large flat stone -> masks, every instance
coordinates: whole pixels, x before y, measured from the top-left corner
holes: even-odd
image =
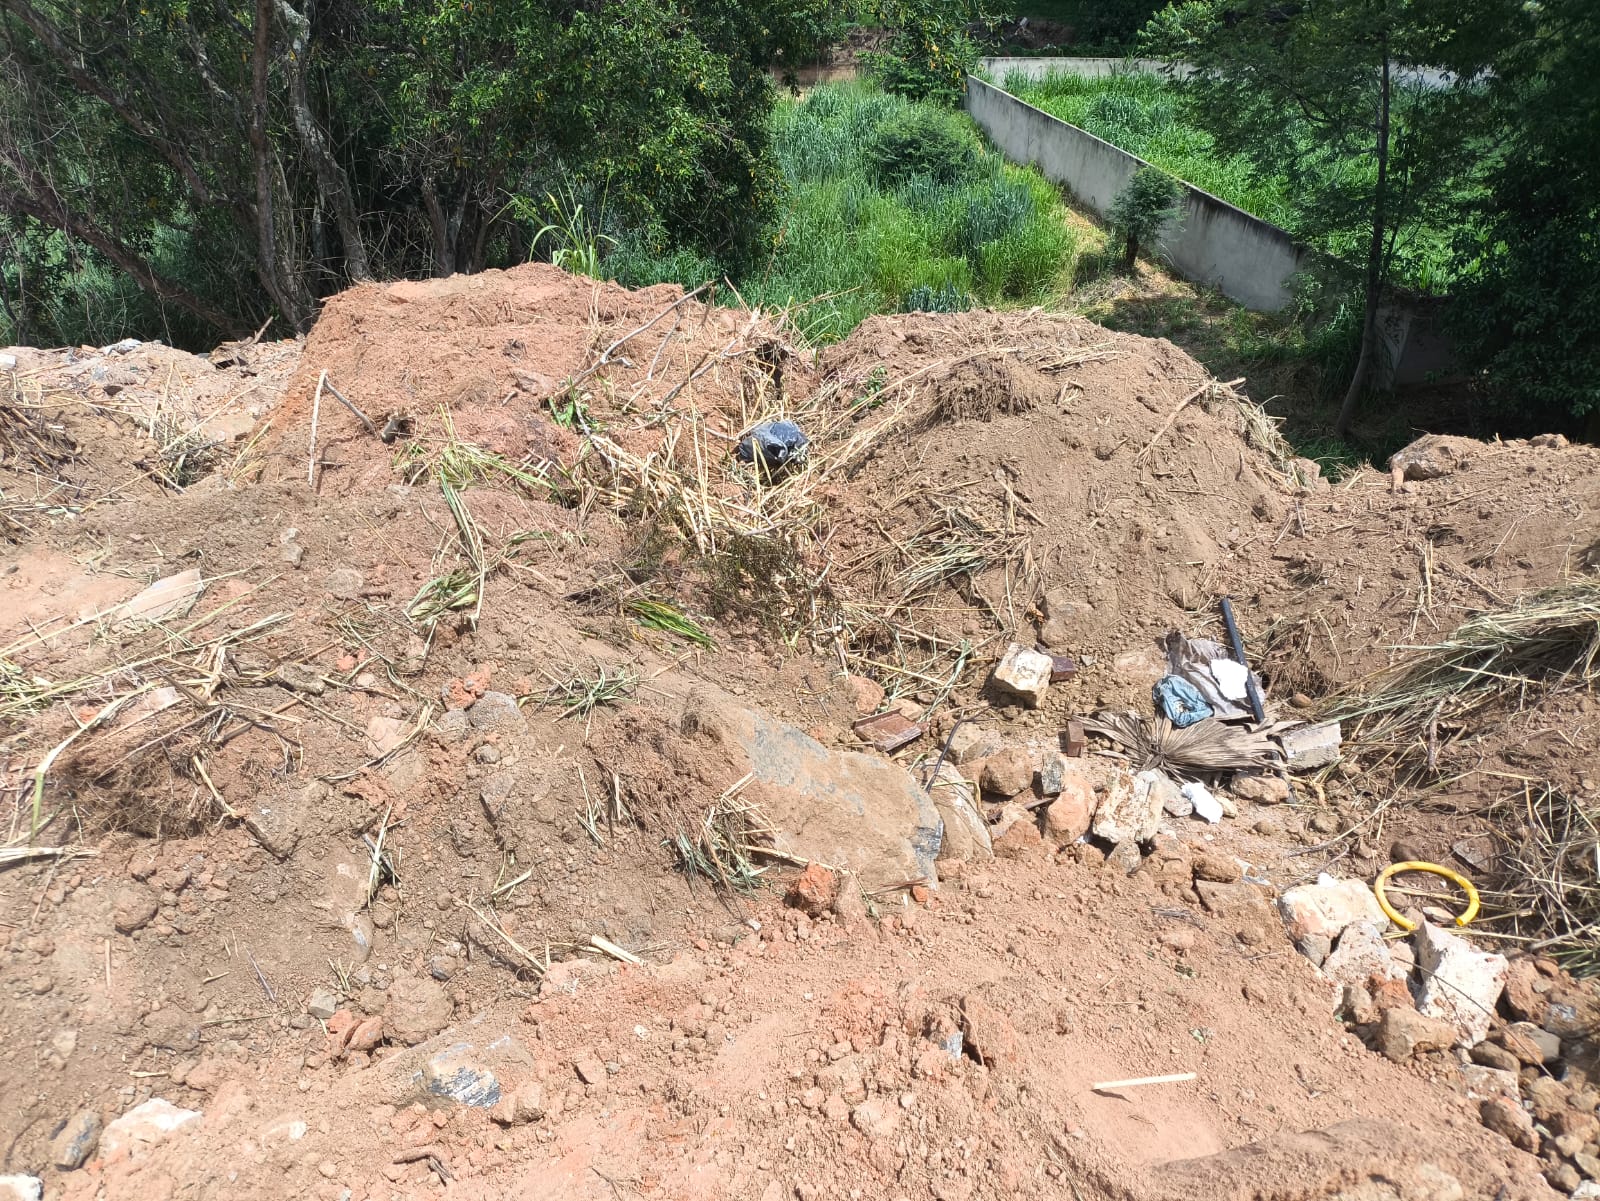
[[[831,751],[798,729],[752,709],[718,704],[701,694],[691,699],[684,713],[684,728],[715,727],[748,761],[753,780],[741,795],[757,804],[774,831],[777,849],[796,857],[854,873],[868,890],[919,878],[936,879],[935,863],[943,841],[943,823],[934,800],[904,768],[875,754]]]

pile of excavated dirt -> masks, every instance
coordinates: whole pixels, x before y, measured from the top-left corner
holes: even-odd
[[[231,347],[214,365],[149,347],[92,360],[20,356],[16,391],[33,419],[75,440],[74,458],[31,466],[30,487],[71,489],[72,504],[28,510],[0,567],[0,777],[10,843],[72,849],[0,866],[4,1006],[0,1172],[27,1172],[65,1197],[827,1197],[1322,1198],[1549,1197],[1539,1160],[1490,1131],[1451,1051],[1377,1057],[1334,1020],[1328,982],[1290,944],[1269,897],[1326,869],[1356,875],[1386,861],[1396,831],[1447,845],[1476,829],[1519,742],[1518,772],[1579,788],[1593,724],[1534,737],[1531,714],[1588,713],[1586,696],[1554,695],[1486,729],[1457,813],[1388,809],[1378,825],[1353,752],[1294,805],[1244,799],[1220,827],[1175,820],[1131,876],[1090,845],[1011,838],[999,860],[941,860],[934,889],[921,773],[958,714],[1035,766],[1068,719],[1110,704],[1148,710],[1164,631],[1218,637],[1214,598],[1232,594],[1280,716],[1292,717],[1476,611],[1589,570],[1596,451],[1551,444],[1453,445],[1434,478],[1310,482],[1257,420],[1173,346],[1038,312],[879,317],[819,356],[796,348],[780,322],[658,288],[635,292],[536,266],[444,281],[359,287],[334,299],[304,345]],[[1078,674],[1026,709],[986,684],[1012,639],[1076,657]],[[812,435],[808,467],[764,481],[731,452],[754,423],[783,415]],[[806,910],[783,904],[778,886],[807,858],[849,869],[865,889]],[[888,758],[854,737],[852,721],[887,705],[928,722],[926,735]],[[228,412],[250,416],[185,474],[151,423],[182,433]],[[1599,1093],[1575,1050],[1561,1054],[1573,1112]],[[647,600],[704,627],[704,643],[642,620]],[[1096,1082],[1190,1072],[1196,1079],[1099,1094]],[[203,1115],[168,1133],[145,1107],[158,1099]],[[775,823],[788,861],[752,853]],[[175,576],[159,612],[142,590]]]

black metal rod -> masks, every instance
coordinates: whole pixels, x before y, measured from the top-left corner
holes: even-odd
[[[1220,602],[1221,611],[1231,643],[1235,658],[1246,670],[1246,692],[1256,724],[1265,724],[1265,712],[1263,703],[1255,684],[1246,656],[1243,641],[1237,625],[1229,597],[1223,597]]]

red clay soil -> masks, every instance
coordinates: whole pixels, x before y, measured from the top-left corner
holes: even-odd
[[[683,876],[666,841],[735,782],[733,762],[679,738],[681,697],[707,688],[848,750],[864,678],[931,714],[931,734],[896,757],[928,757],[954,713],[974,713],[1009,746],[1047,747],[1067,718],[1113,703],[1147,708],[1164,630],[1217,636],[1213,597],[1231,593],[1288,717],[1387,662],[1394,646],[1437,637],[1470,613],[1589,570],[1600,465],[1587,447],[1480,445],[1452,474],[1395,490],[1376,472],[1313,488],[1178,349],[1045,313],[880,317],[813,359],[768,318],[585,281],[534,266],[442,281],[361,287],[334,299],[305,344],[270,347],[270,369],[190,362],[191,422],[247,386],[257,419],[180,490],[169,443],[127,414],[84,365],[45,355],[23,362],[26,410],[77,443],[70,460],[0,460],[0,495],[17,528],[0,566],[0,777],[11,844],[29,843],[36,767],[70,737],[45,774],[36,842],[98,853],[0,867],[0,1034],[13,1049],[0,1071],[0,1170],[42,1175],[49,1197],[968,1197],[1386,1199],[1551,1197],[1536,1159],[1483,1128],[1451,1055],[1425,1054],[1402,1068],[1368,1051],[1335,1019],[1328,987],[1290,945],[1266,897],[1327,867],[1355,875],[1387,860],[1387,834],[1370,825],[1343,842],[1306,829],[1315,807],[1250,806],[1216,829],[1187,823],[1131,878],[1109,871],[1085,848],[952,868],[937,891],[884,892],[861,914],[804,918],[769,887],[743,896]],[[646,496],[614,490],[589,428],[630,456],[679,467],[697,452],[715,499],[746,495],[727,440],[780,412],[804,416],[815,436],[813,505],[767,587],[727,578]],[[480,475],[460,487],[490,565],[481,599],[429,626],[411,608],[424,584],[464,565],[456,516],[432,472],[448,447],[465,443],[567,482],[565,493]],[[155,1096],[205,1116],[139,1156],[52,1167],[51,1138],[79,1110],[110,1117]],[[1457,812],[1405,818],[1440,842],[1479,829],[1530,714],[1590,709],[1574,694],[1488,729]],[[1004,642],[1042,638],[1079,659],[1080,672],[1034,711],[1000,703],[983,684]],[[543,1114],[511,1125],[425,1092],[424,1056],[459,1043],[461,1059]],[[191,567],[207,582],[192,612],[140,629],[100,617],[154,580]],[[1520,751],[1520,772],[1576,787],[1596,738],[1582,719]],[[1189,860],[1200,850],[1231,852],[1264,884],[1208,910],[1190,885]],[[564,718],[551,683],[607,669],[636,676],[632,697]],[[382,1045],[341,1052],[306,1004],[321,989],[354,1017],[382,1016]],[[711,632],[706,649],[634,621],[627,597],[674,602]],[[1358,828],[1372,804],[1357,776],[1325,779],[1325,810]],[[908,592],[915,540],[971,562]],[[75,490],[70,510],[12,503],[55,478]],[[1188,1072],[1194,1081],[1094,1093],[1095,1082]],[[166,405],[156,352],[146,347],[137,385]],[[364,906],[378,837],[395,869]],[[409,431],[380,443],[326,384],[373,420]],[[645,962],[619,965],[592,950],[595,935]]]

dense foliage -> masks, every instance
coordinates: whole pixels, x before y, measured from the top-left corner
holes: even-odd
[[[1600,7],[1591,0],[1543,0],[1536,31],[1498,56],[1489,92],[1500,134],[1489,161],[1487,189],[1458,241],[1460,277],[1451,313],[1457,342],[1503,407],[1533,421],[1559,424],[1570,415],[1589,419],[1591,435],[1600,405],[1600,158],[1594,146],[1600,123]]]
[[[155,304],[124,290],[118,303],[187,341],[248,330],[272,315],[303,329],[321,296],[359,279],[470,270],[525,259],[531,251],[526,206],[550,195],[576,196],[661,249],[694,245],[736,262],[753,253],[775,217],[780,178],[767,144],[775,87],[767,68],[802,61],[841,30],[835,9],[817,0],[600,0],[577,7],[557,0],[252,0],[209,0],[138,7],[120,0],[0,0],[0,303],[17,336],[42,341],[118,333],[128,312],[74,313],[61,300],[116,269]]]
[[[1188,114],[1212,135],[1221,153],[1245,156],[1261,176],[1284,179],[1295,210],[1294,232],[1358,265],[1364,309],[1360,350],[1337,425],[1344,434],[1382,351],[1378,315],[1394,278],[1397,259],[1431,231],[1453,226],[1471,190],[1477,142],[1490,133],[1481,77],[1522,12],[1513,0],[1312,0],[1287,8],[1276,0],[1187,0],[1159,12],[1145,32],[1150,49],[1194,68],[1183,84]]]
[[[751,303],[800,307],[799,321],[817,339],[841,338],[871,313],[909,309],[958,310],[977,302],[996,304],[1046,300],[1069,280],[1077,243],[1065,224],[1059,195],[1036,172],[1013,166],[982,146],[969,119],[928,102],[913,102],[856,84],[814,88],[802,101],[781,103],[773,118],[773,143],[786,185],[786,209],[770,259],[735,277],[741,294]],[[920,131],[920,146],[905,140],[906,130]],[[627,283],[644,280],[617,269]],[[606,265],[616,270],[620,255]]]

